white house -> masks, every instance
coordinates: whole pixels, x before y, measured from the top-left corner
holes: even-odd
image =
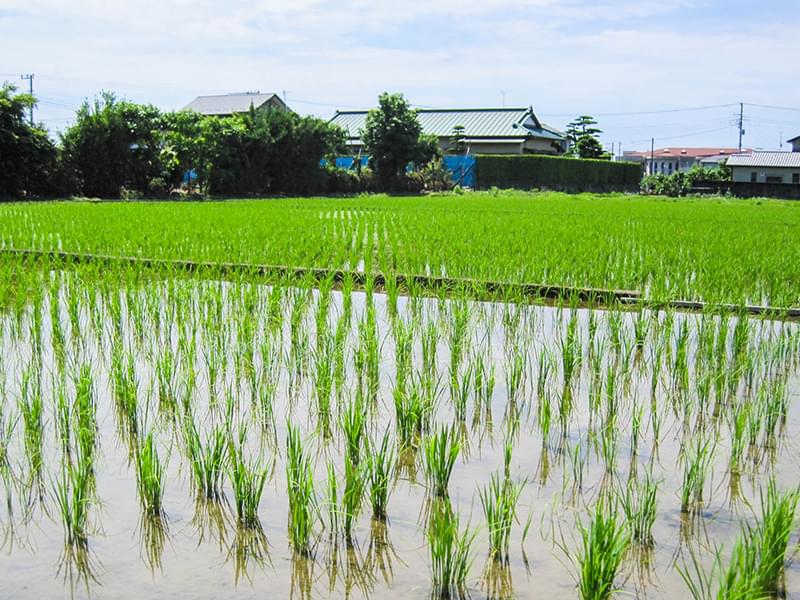
[[[732,182],[737,183],[758,183],[795,185],[800,186],[800,142],[800,138],[796,138],[794,147],[794,152],[754,152],[749,155],[737,155],[730,157],[727,163],[732,172]]]
[[[469,154],[562,154],[566,151],[568,143],[565,135],[560,131],[541,122],[531,108],[481,108],[477,109],[420,109],[416,111],[423,133],[435,135],[439,140],[440,146],[445,153],[452,148],[453,132],[456,127],[463,128],[462,139]],[[349,150],[354,156],[362,150],[361,132],[365,129],[367,111],[337,111],[331,121],[346,131]]]

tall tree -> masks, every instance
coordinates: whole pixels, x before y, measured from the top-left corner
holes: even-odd
[[[597,121],[591,115],[581,115],[569,124],[566,129],[566,133],[567,137],[570,142],[570,152],[575,155],[581,158],[602,158],[605,154],[602,144],[599,139],[602,130],[596,127]]]
[[[17,94],[15,86],[6,83],[0,89],[0,197],[9,198],[16,198],[46,195],[57,193],[54,180],[56,168],[56,150],[45,129],[41,126],[31,127],[27,119],[27,113],[36,102],[35,98],[29,94]]]
[[[366,151],[371,155],[371,161],[383,189],[398,189],[404,187],[406,180],[406,168],[411,163],[421,166],[441,155],[436,137],[424,135],[416,113],[401,94],[382,93],[379,97],[379,107],[368,112],[362,137]]]

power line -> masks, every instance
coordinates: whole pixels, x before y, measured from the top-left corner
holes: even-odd
[[[724,104],[703,106],[671,109],[665,109],[646,111],[619,112],[607,113],[591,113],[594,117],[636,116],[675,113],[701,111],[706,110],[735,107],[737,103]],[[539,116],[546,117],[574,117],[574,114],[565,114],[543,113]]]
[[[750,103],[744,103],[746,106],[762,108],[775,110],[779,110],[796,112],[800,112],[800,108],[794,107],[787,107],[771,105],[760,104]]]

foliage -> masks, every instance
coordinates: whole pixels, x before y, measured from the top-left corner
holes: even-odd
[[[688,195],[696,185],[704,183],[725,183],[731,181],[730,169],[724,166],[717,168],[705,168],[699,165],[695,165],[688,171],[677,171],[669,175],[660,173],[644,176],[641,182],[641,191],[646,194],[653,195],[661,195],[673,197],[679,197]]]
[[[365,149],[371,157],[370,165],[375,169],[381,188],[385,190],[401,190],[406,188],[406,171],[409,164],[424,165],[441,155],[436,137],[423,134],[416,112],[412,110],[402,94],[383,93],[379,97],[379,108],[370,110],[366,119],[365,130],[361,133]]]
[[[528,189],[540,186],[562,189],[586,191],[598,188],[607,189],[634,189],[638,187],[641,176],[641,170],[639,164],[535,155],[477,155],[476,160],[476,180],[478,187],[485,189],[494,186],[508,188]]]
[[[26,113],[36,102],[35,98],[27,94],[16,93],[16,88],[6,83],[0,89],[0,198],[35,197],[57,193],[56,149],[42,126],[30,126]]]
[[[76,114],[75,123],[62,134],[63,165],[68,181],[68,191],[88,196],[110,198],[119,197],[122,188],[148,193],[152,183],[160,180],[162,172],[160,157],[159,133],[161,126],[161,115],[158,109],[151,105],[142,105],[118,99],[113,93],[104,92],[92,102],[85,101]]]
[[[409,174],[409,180],[413,187],[417,187],[421,190],[432,192],[439,192],[453,188],[452,176],[450,172],[445,166],[441,158],[435,158],[430,161],[421,168]]]

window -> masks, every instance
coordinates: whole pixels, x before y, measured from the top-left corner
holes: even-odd
[[[757,182],[757,172],[751,172],[750,180],[752,184]]]
[[[793,173],[792,176],[792,183],[795,184],[800,184],[800,173]]]

